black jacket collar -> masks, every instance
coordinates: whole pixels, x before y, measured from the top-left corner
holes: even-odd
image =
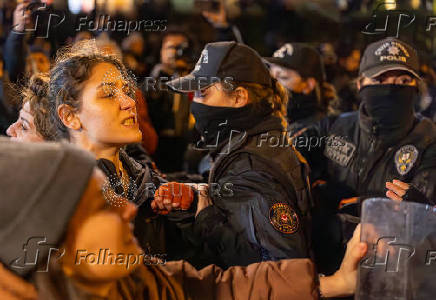
[[[260,122],[254,127],[247,130],[248,131],[238,133],[234,135],[222,142],[214,149],[209,152],[214,161],[218,155],[228,154],[243,145],[249,137],[255,136],[271,131],[284,131],[282,123],[282,119],[278,117],[271,114],[267,116]]]

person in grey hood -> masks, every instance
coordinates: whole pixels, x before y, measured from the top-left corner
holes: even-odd
[[[35,239],[41,239],[45,245],[58,245],[63,239],[68,221],[74,213],[78,203],[88,184],[89,179],[96,165],[95,160],[92,156],[71,146],[58,144],[46,144],[34,143],[30,148],[30,144],[24,143],[20,148],[19,143],[12,142],[6,138],[0,138],[0,159],[1,173],[0,188],[2,192],[0,204],[0,244],[0,260],[17,274],[25,278],[30,274],[35,272],[41,267],[38,263],[32,264],[23,257],[23,249],[27,249],[28,253],[27,259],[31,260],[31,254],[38,248],[28,249]],[[48,258],[49,252],[41,250],[37,262],[41,263]]]
[[[89,154],[66,144],[12,142],[8,139],[0,139],[0,187],[3,192],[0,204],[2,213],[0,220],[0,300],[49,299],[78,299],[82,300],[101,299],[129,300],[204,299],[210,298],[219,299],[318,299],[319,292],[326,297],[352,294],[355,288],[358,262],[366,252],[366,245],[359,242],[359,230],[349,245],[349,251],[341,269],[333,276],[318,279],[312,263],[307,259],[301,259],[259,263],[244,267],[233,267],[225,272],[213,265],[198,271],[184,261],[168,262],[164,265],[146,259],[133,234],[131,223],[137,212],[136,205],[120,197],[117,205],[112,205],[105,199],[103,185],[105,176],[95,166],[95,159]],[[92,255],[101,254],[100,249],[105,249],[118,256],[115,264],[109,257],[92,260]],[[119,260],[120,255],[130,257]]]

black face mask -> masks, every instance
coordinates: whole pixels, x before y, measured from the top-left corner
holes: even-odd
[[[363,103],[365,113],[371,118],[373,123],[379,125],[383,129],[393,130],[403,128],[413,122],[414,110],[414,104],[418,97],[418,91],[417,87],[411,86],[388,84],[390,85],[370,85],[361,88],[359,93]]]
[[[262,109],[255,109],[252,104],[239,108],[211,106],[195,102],[191,102],[191,111],[196,121],[195,127],[199,132],[202,137],[202,139],[198,145],[199,147],[210,148],[226,140],[230,137],[232,130],[241,132],[249,129],[253,127],[261,121],[272,112],[272,109],[268,103],[262,103]]]
[[[319,110],[319,106],[317,98],[314,91],[307,95],[303,93],[297,93],[289,91],[289,99],[287,109],[287,117],[292,121],[294,121],[309,117],[315,113]]]

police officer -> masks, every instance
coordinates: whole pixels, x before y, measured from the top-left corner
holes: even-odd
[[[387,196],[395,200],[406,200],[436,205],[436,126],[429,119],[417,116],[414,111],[414,104],[418,99],[420,78],[418,74],[418,57],[415,49],[402,41],[394,38],[387,38],[371,44],[366,49],[360,65],[359,76],[357,84],[362,103],[358,112],[344,114],[327,126],[329,138],[326,144],[324,153],[328,160],[329,183],[342,187],[342,198],[361,197]]]
[[[322,175],[315,173],[323,168],[318,165],[322,163],[321,140],[317,123],[327,115],[327,108],[328,102],[325,92],[325,74],[322,60],[317,50],[305,43],[287,43],[273,53],[273,57],[264,58],[272,65],[270,66],[271,75],[279,81],[288,91],[289,99],[287,107],[287,117],[289,124],[289,134],[297,150],[305,157],[312,169],[311,180],[319,179]]]
[[[359,111],[343,114],[333,121],[326,119],[321,122],[322,134],[328,134],[323,155],[327,158],[327,184],[318,186],[314,193],[321,193],[325,205],[330,208],[332,213],[337,212],[341,207],[341,214],[334,217],[328,216],[322,221],[318,219],[314,232],[320,233],[315,238],[315,251],[322,269],[333,271],[340,261],[341,247],[337,245],[348,238],[348,233],[354,227],[352,223],[357,222],[360,215],[360,203],[370,197],[388,197],[394,200],[419,202],[436,205],[436,125],[430,120],[414,113],[414,103],[419,97],[418,57],[416,51],[408,44],[395,38],[390,37],[368,45],[361,60],[357,85],[361,101]],[[326,242],[332,242],[330,246],[326,248]],[[326,234],[331,231],[334,235]]]
[[[193,72],[188,76],[169,82],[168,85],[178,92],[195,92],[194,101],[190,107],[196,121],[195,126],[203,138],[198,146],[208,149],[213,160],[209,178],[209,194],[212,204],[201,210],[196,217],[196,229],[201,235],[211,259],[206,263],[215,263],[225,268],[234,265],[244,265],[254,262],[287,258],[307,257],[309,253],[306,231],[310,202],[307,184],[307,169],[298,153],[287,143],[287,147],[280,147],[276,142],[285,137],[282,134],[286,127],[285,113],[287,97],[285,89],[270,76],[268,69],[260,57],[253,49],[235,42],[220,42],[207,44]]]

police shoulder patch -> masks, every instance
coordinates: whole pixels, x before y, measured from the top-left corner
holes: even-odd
[[[406,175],[413,167],[418,157],[419,152],[417,148],[413,145],[404,145],[397,151],[394,158],[396,167],[397,170],[400,175]]]
[[[270,222],[276,230],[286,234],[292,234],[298,231],[299,227],[299,219],[297,214],[294,209],[291,208],[288,204],[282,203],[276,203],[270,208],[269,215]]]
[[[356,150],[356,146],[352,143],[347,141],[343,138],[339,136],[331,135],[328,138],[325,148],[324,153],[325,156],[345,168],[350,162]]]

